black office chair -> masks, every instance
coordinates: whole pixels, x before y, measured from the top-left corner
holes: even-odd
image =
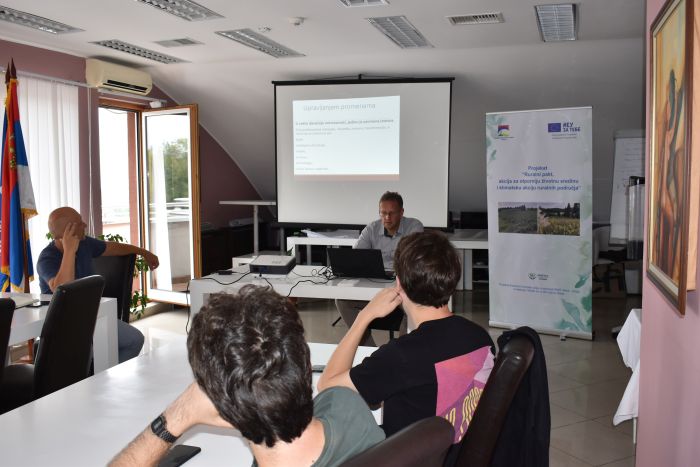
[[[82,380],[88,376],[92,355],[92,343],[100,301],[104,285],[104,279],[99,276],[89,276],[57,287],[48,308],[41,334],[41,340],[34,365],[26,364],[16,364],[6,367],[0,389],[0,413],[8,411]]]
[[[509,341],[501,348],[484,390],[480,398],[472,420],[461,443],[455,465],[459,467],[486,467],[490,465],[503,424],[514,397],[524,376],[530,367],[536,350],[531,340],[524,336],[516,336]]]
[[[360,467],[371,466],[394,467],[441,467],[454,438],[454,428],[445,418],[435,416],[418,421],[412,424],[381,442],[343,463],[341,467]]]
[[[101,256],[93,259],[93,268],[94,274],[102,276],[105,280],[105,284],[103,294],[104,297],[116,298],[117,302],[118,318],[125,322],[129,323],[131,302],[136,256],[135,254],[118,256]]]
[[[2,382],[2,377],[8,350],[9,340],[11,329],[11,325],[15,308],[15,303],[12,299],[6,298],[2,298],[0,301],[0,385]]]
[[[368,329],[373,330],[378,330],[389,331],[390,339],[394,339],[394,333],[399,331],[405,313],[401,307],[397,307],[393,312],[386,316],[381,318],[377,318],[370,322]]]

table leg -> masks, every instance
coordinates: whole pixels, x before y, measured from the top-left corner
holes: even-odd
[[[117,320],[116,299],[111,301],[100,304],[100,308],[106,307],[105,312],[98,316],[96,323],[93,339],[94,369],[95,374],[118,364],[118,349]]]

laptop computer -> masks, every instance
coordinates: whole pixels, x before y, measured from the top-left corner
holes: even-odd
[[[364,278],[387,279],[394,279],[393,271],[387,272],[384,268],[381,251],[382,250],[376,249],[331,248],[327,250],[329,263],[334,275],[338,277]]]

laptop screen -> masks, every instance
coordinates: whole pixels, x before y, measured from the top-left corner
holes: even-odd
[[[388,279],[393,278],[385,272],[382,259],[381,250],[375,249],[329,248],[328,253],[329,263],[334,275],[340,277],[367,278]]]

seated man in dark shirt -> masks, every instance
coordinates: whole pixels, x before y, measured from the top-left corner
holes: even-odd
[[[465,318],[453,315],[447,305],[461,275],[461,266],[456,251],[443,234],[433,231],[410,234],[401,240],[395,254],[396,286],[380,291],[361,312],[331,358],[318,384],[318,388],[341,385],[356,390],[371,405],[383,403],[385,433],[389,436],[418,420],[437,415],[447,418],[455,428],[455,442],[459,442],[464,434],[493,365],[493,343],[486,330]],[[368,325],[373,319],[387,315],[400,303],[416,330],[382,346],[359,365],[351,369],[356,350]]]
[[[176,438],[196,424],[237,428],[249,443],[257,464],[268,466],[336,466],[384,439],[384,434],[377,424],[367,405],[357,393],[342,387],[329,388],[312,399],[312,374],[309,348],[304,339],[303,325],[297,312],[288,300],[267,288],[249,285],[242,288],[238,295],[215,294],[195,317],[187,341],[188,354],[195,380],[166,410],[112,461],[112,466],[156,465]],[[240,460],[232,459],[231,464],[240,464]]]
[[[78,212],[69,207],[63,207],[55,210],[50,214],[48,222],[49,231],[54,240],[41,251],[37,263],[41,294],[52,294],[58,286],[93,274],[93,258],[101,256],[116,256],[132,254],[142,255],[151,269],[157,268],[159,263],[157,256],[142,248],[125,243],[107,242],[86,236],[85,231],[86,225]],[[117,320],[119,363],[139,355],[144,342],[144,337],[139,330],[121,320]]]

